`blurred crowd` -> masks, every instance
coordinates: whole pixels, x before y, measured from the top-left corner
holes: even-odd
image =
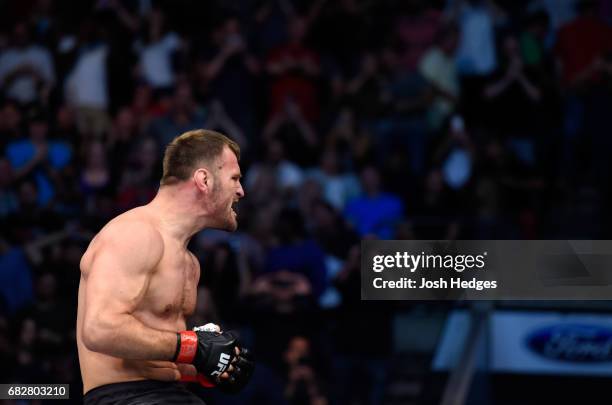
[[[238,328],[258,355],[258,369],[253,382],[238,400],[201,392],[212,403],[277,403],[298,404],[391,403],[385,388],[393,362],[392,323],[395,307],[360,300],[359,247],[360,239],[506,239],[609,238],[612,221],[609,213],[612,136],[612,0],[277,0],[205,1],[101,0],[72,2],[24,0],[0,2],[0,350],[2,382],[72,382],[72,396],[78,399],[79,373],[74,340],[79,260],[91,237],[113,216],[151,200],[159,185],[164,146],[174,137],[195,127],[219,130],[240,143],[246,198],[238,205],[239,232],[232,234],[207,230],[193,238],[190,247],[203,263],[198,306],[192,325],[218,321],[225,328]]]

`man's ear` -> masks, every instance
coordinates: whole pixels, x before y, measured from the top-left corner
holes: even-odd
[[[212,188],[213,178],[209,170],[204,168],[200,168],[195,170],[193,175],[193,179],[198,189],[206,193],[208,193]]]

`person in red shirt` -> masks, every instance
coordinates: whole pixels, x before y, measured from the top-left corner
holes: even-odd
[[[605,58],[612,49],[612,28],[598,17],[596,1],[591,0],[583,0],[579,5],[579,14],[577,18],[562,27],[558,33],[558,39],[554,49],[561,66],[563,82],[567,87],[580,87],[600,81],[602,70],[606,68]]]
[[[300,110],[307,121],[312,122],[318,118],[317,93],[317,79],[320,74],[320,62],[318,54],[303,44],[308,29],[306,20],[301,17],[296,17],[289,22],[288,29],[289,37],[287,43],[272,50],[267,58],[266,69],[271,78],[270,98],[271,102],[270,109],[270,119],[285,110],[286,104],[292,102],[298,105]]]

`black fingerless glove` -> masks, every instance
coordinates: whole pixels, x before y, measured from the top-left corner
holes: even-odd
[[[226,393],[236,393],[242,390],[249,381],[254,370],[254,364],[253,357],[249,350],[240,347],[236,333],[231,331],[221,333],[217,332],[204,331],[196,327],[193,331],[184,331],[177,334],[178,343],[174,361],[180,363],[192,363],[198,371],[198,376],[181,379],[188,382],[198,382],[205,387],[216,387]],[[227,379],[220,379],[221,374],[228,369],[235,357],[234,368]],[[240,354],[236,357],[235,350],[237,346],[240,350]]]
[[[237,343],[237,335],[230,331],[222,333],[197,330],[192,331],[182,331],[177,334],[177,350],[174,361],[178,363],[190,363],[194,365],[199,372],[212,381],[217,381],[219,376],[227,369],[232,361],[236,357],[235,350]]]

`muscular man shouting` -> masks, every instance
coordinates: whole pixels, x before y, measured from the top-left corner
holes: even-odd
[[[212,332],[197,328],[193,331],[186,331],[186,317],[194,311],[200,270],[198,260],[187,248],[190,238],[205,227],[233,231],[237,228],[237,216],[232,206],[245,195],[240,182],[239,147],[235,142],[217,132],[195,129],[176,138],[166,148],[163,163],[163,175],[157,195],[149,204],[127,211],[109,222],[92,240],[81,261],[81,275],[78,300],[77,335],[78,350],[86,404],[153,404],[164,403],[203,404],[201,400],[186,390],[179,380],[195,381],[227,391],[238,391],[246,384],[253,370],[253,364],[247,350],[240,347],[236,335],[231,332]]]

